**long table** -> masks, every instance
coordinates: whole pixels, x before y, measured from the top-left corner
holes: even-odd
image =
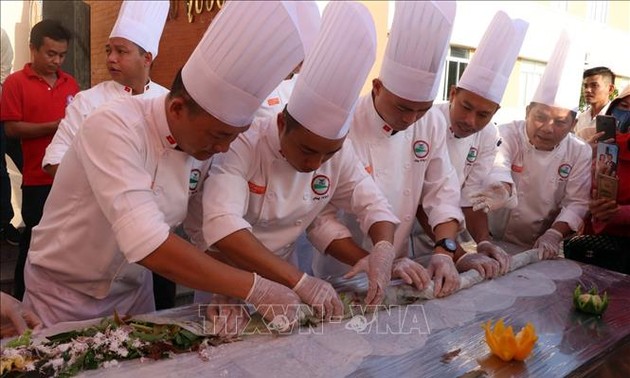
[[[116,367],[86,372],[82,376],[141,376],[286,377],[302,376],[323,377],[340,376],[363,377],[483,377],[630,376],[630,364],[627,357],[630,350],[630,276],[562,259],[536,263],[499,278],[481,283],[443,299],[436,299],[369,314],[357,314],[345,322],[330,323],[284,336],[250,335],[237,342],[208,348],[202,353],[189,353],[158,361],[127,361]],[[523,362],[504,362],[491,354],[484,340],[483,323],[501,318],[517,330],[530,321],[537,329],[538,341],[531,356]],[[606,291],[611,299],[608,310],[601,318],[576,312],[572,303],[572,292],[578,283],[589,288],[593,286]],[[192,305],[156,313],[161,316],[180,319],[198,319],[203,313],[197,306]]]

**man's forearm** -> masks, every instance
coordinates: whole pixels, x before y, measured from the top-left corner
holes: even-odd
[[[483,211],[473,211],[471,207],[463,207],[462,210],[464,214],[466,222],[466,227],[468,231],[476,242],[478,243],[482,241],[490,239],[488,224],[488,219],[487,214]]]
[[[224,254],[238,266],[248,271],[256,272],[264,277],[282,284],[290,288],[294,287],[303,275],[301,271],[293,265],[277,256],[270,251],[259,241],[255,237],[249,230],[242,229],[227,236],[215,243],[214,247]]]
[[[6,134],[8,137],[24,139],[36,138],[50,135],[55,133],[59,124],[60,120],[43,123],[20,122],[12,121],[6,121],[4,125]]]
[[[369,253],[356,244],[352,238],[344,238],[332,241],[326,249],[326,254],[328,254],[340,261],[351,266],[357,263],[359,260],[368,255]]]

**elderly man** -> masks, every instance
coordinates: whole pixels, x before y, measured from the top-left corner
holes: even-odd
[[[588,205],[591,180],[591,150],[589,146],[570,133],[575,123],[576,114],[573,110],[578,103],[583,49],[563,32],[549,61],[531,103],[527,107],[525,121],[516,121],[499,127],[503,143],[499,147],[495,169],[492,175],[496,180],[514,184],[519,204],[513,209],[504,209],[490,212],[490,229],[494,237],[527,248],[539,248],[541,258],[552,258],[558,254],[561,241],[582,226]]]
[[[213,155],[225,151],[238,134],[247,130],[255,112],[265,98],[304,57],[299,28],[295,23],[296,7],[317,7],[311,2],[286,2],[269,1],[255,3],[229,2],[212,24],[174,81],[169,94],[149,99],[136,97],[112,103],[98,110],[87,118],[61,164],[40,226],[34,230],[32,247],[26,269],[26,305],[31,306],[46,326],[61,321],[79,320],[111,315],[115,309],[121,314],[137,314],[154,310],[150,270],[191,288],[217,292],[244,299],[255,305],[280,305],[274,313],[286,315],[290,321],[295,320],[299,298],[291,290],[256,275],[227,266],[210,257],[172,232],[182,222],[192,227],[189,234],[199,244],[204,244],[193,226],[200,230],[202,185]],[[274,311],[260,311],[270,321]],[[218,52],[222,43],[233,47]]]

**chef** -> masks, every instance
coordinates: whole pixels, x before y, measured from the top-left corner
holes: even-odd
[[[428,272],[417,263],[412,270],[413,276],[404,277],[406,281],[424,287],[432,277],[435,283],[435,294],[441,296],[451,293],[459,287],[459,276],[454,262],[455,238],[463,224],[463,216],[459,203],[460,190],[456,174],[450,162],[446,148],[446,121],[440,112],[430,110],[437,93],[455,15],[455,2],[401,2],[397,2],[394,18],[379,78],[372,80],[372,93],[359,99],[353,118],[349,136],[364,168],[373,178],[385,195],[401,222],[396,231],[394,245],[398,259],[410,256],[409,238],[416,215],[421,203],[428,216],[428,221],[435,234],[437,242],[429,264]],[[309,239],[318,250],[334,255],[336,248],[349,248],[345,244],[352,244],[351,235],[360,242],[361,247],[369,249],[371,243],[356,232],[358,226],[350,214],[342,214],[343,222],[334,220],[337,208],[329,206],[317,219],[308,232]],[[333,261],[315,254],[313,265],[314,274],[322,277],[343,274],[349,267],[339,266]],[[401,266],[411,266],[411,259],[399,259]]]
[[[487,278],[508,272],[510,259],[506,252],[490,241],[486,211],[473,211],[472,195],[482,191],[485,196],[498,200],[493,202],[494,208],[500,205],[507,205],[511,196],[511,187],[500,182],[490,183],[485,187],[484,182],[491,171],[500,141],[498,131],[491,119],[498,109],[527,30],[528,25],[525,21],[511,18],[502,10],[495,15],[458,83],[450,89],[449,102],[435,105],[435,108],[443,114],[449,124],[446,140],[449,156],[457,174],[461,189],[460,205],[465,216],[467,230],[477,243],[477,252],[495,259],[479,265],[481,274]],[[498,203],[499,199],[503,199],[503,203]]]
[[[332,203],[358,215],[363,230],[371,236],[375,246],[369,255],[361,251],[348,251],[340,257],[368,273],[370,283],[367,304],[379,304],[384,295],[383,289],[389,282],[393,251],[392,240],[397,219],[390,211],[386,200],[359,164],[351,145],[345,145],[344,141],[350,125],[349,118],[365,79],[374,61],[376,44],[374,24],[368,10],[357,2],[330,2],[323,14],[321,31],[311,53],[307,57],[287,107],[277,116],[254,122],[248,132],[239,136],[228,152],[215,160],[208,179],[213,184],[204,186],[204,235],[207,242],[240,267],[258,272],[291,288],[324,319],[341,315],[343,311],[340,299],[330,284],[300,271],[296,266],[295,241],[327,203]]]
[[[591,148],[569,132],[575,124],[576,114],[572,109],[578,107],[584,51],[578,43],[577,38],[571,39],[564,30],[558,41],[531,102],[526,109],[526,119],[499,126],[502,141],[496,159],[496,166],[492,174],[495,180],[514,184],[519,204],[513,209],[503,209],[489,213],[491,233],[495,238],[526,247],[539,249],[541,258],[552,258],[559,253],[560,242],[566,237],[581,228],[588,205],[591,181]]]
[[[109,104],[88,117],[60,165],[40,226],[35,229],[26,269],[26,304],[31,306],[46,326],[62,321],[79,320],[111,315],[116,310],[122,314],[146,313],[154,309],[150,269],[187,287],[222,293],[244,299],[257,306],[266,304],[285,305],[276,308],[275,313],[286,315],[290,322],[296,319],[295,305],[300,303],[298,296],[285,287],[261,277],[220,263],[171,232],[174,227],[185,221],[191,238],[202,245],[200,215],[202,187],[212,155],[226,151],[238,134],[247,130],[255,111],[270,92],[304,57],[299,30],[293,21],[296,7],[315,6],[312,2],[286,2],[268,1],[255,3],[229,2],[214,20],[191,56],[175,79],[169,94],[151,99],[135,98]],[[273,316],[275,311],[260,311],[265,316]]]
[[[125,0],[122,4],[115,24],[105,47],[107,68],[112,80],[104,81],[89,89],[77,94],[71,104],[67,107],[65,116],[61,121],[52,141],[48,146],[42,164],[42,168],[54,176],[58,166],[83,122],[91,113],[102,105],[114,99],[129,98],[135,95],[148,98],[158,97],[168,92],[166,88],[150,80],[150,68],[157,56],[160,39],[169,10],[169,3],[161,1],[137,1]]]

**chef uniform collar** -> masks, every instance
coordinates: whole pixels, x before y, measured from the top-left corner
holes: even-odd
[[[371,15],[365,6],[354,2],[330,2],[323,12],[321,31],[311,51],[305,61],[287,106],[287,111],[294,119],[311,132],[330,140],[338,140],[346,135],[350,126],[350,117],[361,89],[374,62],[376,53],[376,31]]]
[[[170,6],[170,2],[162,1],[148,1],[126,0],[122,4],[116,21],[109,37],[110,38],[118,37],[126,39],[136,44],[152,54],[154,60],[158,54],[159,44]]]
[[[397,96],[407,100],[419,102],[433,101],[437,94],[441,75],[445,65],[444,63],[454,22],[456,7],[455,2],[441,1],[396,1],[393,21],[379,77],[385,88]]]
[[[255,112],[270,93],[304,58],[304,43],[301,38],[309,38],[313,32],[312,28],[318,26],[319,13],[316,4],[311,1],[288,2],[280,1],[229,1],[215,18],[188,60],[182,70],[182,80],[187,91],[196,102],[207,112],[226,124],[236,127],[243,127],[251,124]]]
[[[463,88],[499,105],[501,101],[510,76],[526,34],[529,23],[519,19],[511,19],[504,11],[500,11],[495,14],[471,60],[458,83],[457,87]]]

